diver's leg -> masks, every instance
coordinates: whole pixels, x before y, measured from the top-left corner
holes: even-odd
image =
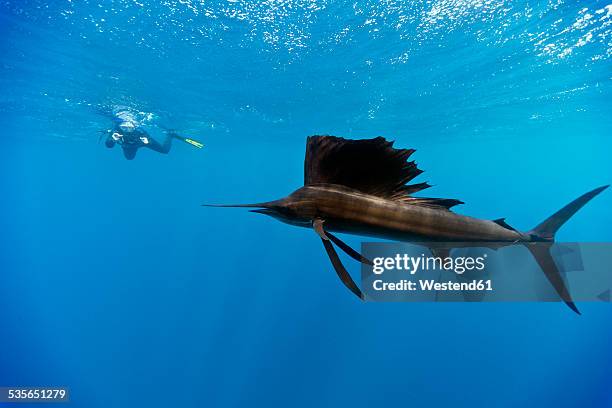
[[[125,157],[127,160],[131,160],[135,158],[137,150],[137,147],[125,147],[124,145],[123,150],[123,152]]]
[[[168,134],[165,139],[163,144],[161,144],[156,140],[150,137],[148,138],[148,142],[145,146],[155,151],[163,154],[167,154],[170,151],[173,137],[169,134]]]

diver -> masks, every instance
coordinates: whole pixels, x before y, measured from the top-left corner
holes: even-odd
[[[146,147],[159,153],[166,154],[170,151],[173,139],[178,139],[198,148],[203,148],[202,143],[192,139],[181,136],[171,130],[166,130],[166,137],[162,144],[153,138],[143,129],[135,125],[132,121],[126,120],[119,123],[116,122],[111,130],[108,131],[108,135],[105,141],[106,148],[113,148],[116,144],[120,145],[127,160],[134,159],[139,148]]]

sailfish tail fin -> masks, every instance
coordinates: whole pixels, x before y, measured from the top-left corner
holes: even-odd
[[[525,244],[552,285],[561,298],[572,310],[578,314],[580,313],[572,299],[561,274],[550,252],[555,235],[559,228],[581,208],[593,198],[610,186],[606,185],[595,189],[584,194],[568,204],[528,232],[532,241]]]
[[[595,189],[584,194],[568,204],[528,232],[532,237],[534,241],[554,241],[554,237],[559,228],[581,208],[593,198],[610,186],[606,185]]]
[[[525,245],[529,250],[534,258],[557,293],[570,309],[579,315],[581,314],[574,302],[571,296],[563,278],[551,254],[550,250],[552,246],[552,243],[541,242],[539,243],[526,243]]]

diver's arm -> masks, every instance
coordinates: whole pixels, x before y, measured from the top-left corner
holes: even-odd
[[[113,148],[116,143],[116,142],[112,136],[113,135],[109,134],[106,139],[105,142],[105,146],[108,148]]]
[[[147,131],[141,128],[137,128],[139,129],[135,129],[133,133],[138,137],[143,137],[150,138],[150,136]]]
[[[124,145],[124,136],[121,132],[117,127],[114,127],[110,132],[109,130],[109,134],[105,142],[105,144],[108,148],[112,148],[116,144]]]
[[[171,148],[172,138],[173,137],[167,136],[163,144],[159,143],[156,139],[152,139],[150,136],[146,138],[146,143],[142,138],[144,145],[150,149],[160,153],[165,154],[169,153]]]

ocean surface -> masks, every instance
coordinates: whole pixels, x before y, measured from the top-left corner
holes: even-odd
[[[425,172],[417,179],[434,185],[426,194],[463,200],[457,212],[488,219],[504,217],[516,229],[527,230],[582,193],[612,182],[612,5],[607,1],[546,1],[444,0],[419,2],[282,0],[250,1],[141,0],[73,1],[0,0],[0,193],[0,386],[68,386],[73,407],[345,407],[481,407],[612,407],[612,309],[609,304],[582,303],[579,317],[561,303],[446,304],[430,303],[361,303],[339,282],[315,233],[238,209],[204,208],[199,204],[257,202],[280,198],[302,185],[305,138],[315,133],[355,138],[382,136],[418,150],[413,156]],[[167,156],[143,148],[132,162],[124,159],[119,148],[107,149],[100,140],[113,123],[108,113],[119,106],[131,111],[152,137],[162,139],[164,127],[204,142],[202,150],[176,140]],[[562,242],[612,242],[612,192],[608,189],[573,217],[556,236]],[[360,266],[347,258],[345,264],[357,279]],[[357,248],[364,238],[344,235],[346,241]]]

